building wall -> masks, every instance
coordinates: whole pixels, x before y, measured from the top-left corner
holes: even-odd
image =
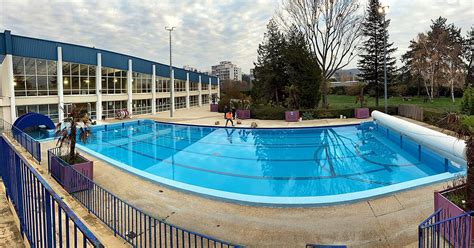
[[[11,123],[21,114],[28,111],[39,112],[50,116],[58,122],[62,112],[67,112],[72,104],[85,109],[92,114],[93,119],[101,119],[103,115],[108,118],[114,117],[114,111],[120,108],[128,109],[132,115],[149,114],[164,110],[163,106],[158,106],[157,103],[171,102],[173,97],[175,108],[189,108],[195,106],[201,106],[204,101],[196,103],[196,99],[202,99],[202,94],[219,94],[219,80],[215,77],[189,71],[179,68],[174,68],[174,78],[169,77],[169,66],[158,63],[108,51],[69,44],[11,35],[9,31],[0,34],[0,43],[4,44],[0,49],[0,114],[1,118]],[[197,90],[210,84],[216,86],[207,91]],[[174,82],[174,92],[170,94],[171,82]],[[60,107],[62,98],[64,103],[64,109]],[[104,106],[107,112],[100,115]]]

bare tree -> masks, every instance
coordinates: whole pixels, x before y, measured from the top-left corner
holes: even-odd
[[[361,24],[363,20],[363,13],[357,0],[283,0],[282,5],[282,10],[278,16],[283,27],[289,28],[294,25],[304,34],[306,41],[322,72],[323,80],[321,87],[323,98],[323,107],[327,108],[329,104],[327,96],[329,91],[329,80],[334,74],[338,70],[349,64],[356,55],[354,51],[361,37]]]

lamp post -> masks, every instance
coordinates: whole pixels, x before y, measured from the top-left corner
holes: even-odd
[[[170,61],[170,85],[170,117],[173,117],[174,107],[174,78],[172,64],[172,31],[176,30],[175,29],[175,27],[165,27],[165,30],[169,31],[169,43]]]
[[[387,40],[385,36],[385,34],[383,38],[384,40],[384,105],[385,113],[388,113],[388,100],[387,73],[386,59],[387,53]],[[386,23],[386,13],[389,8],[389,6],[387,5],[385,6],[379,6],[378,10],[379,14],[381,14],[383,18],[383,23],[385,29]]]

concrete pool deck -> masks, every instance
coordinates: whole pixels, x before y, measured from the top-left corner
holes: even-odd
[[[417,247],[417,225],[433,212],[433,192],[444,188],[447,183],[440,183],[400,192],[386,196],[344,205],[321,207],[289,208],[262,207],[248,206],[208,199],[189,193],[178,191],[138,177],[85,153],[89,159],[94,160],[94,180],[100,185],[132,204],[150,214],[187,229],[224,240],[250,247],[303,247],[307,244],[343,244],[353,247]],[[154,116],[139,116],[136,118],[147,118],[160,121],[213,126],[217,119],[223,124],[223,114],[208,112],[208,106],[204,107],[187,110],[177,110],[173,118],[166,118],[169,112],[160,113]],[[281,121],[253,120],[244,120],[241,126],[246,126],[255,121],[261,127],[285,127],[337,125],[358,123],[362,120],[352,119],[329,119],[327,120],[315,120],[292,123]],[[42,144],[43,152],[54,146],[55,142],[49,141]],[[42,164],[47,170],[47,164]]]

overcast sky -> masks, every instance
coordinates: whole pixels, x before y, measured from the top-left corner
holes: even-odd
[[[204,71],[210,70],[210,66],[222,60],[229,60],[242,67],[244,73],[248,73],[256,58],[258,44],[262,41],[268,20],[275,14],[279,7],[280,0],[139,0],[135,1],[105,0],[86,1],[76,0],[57,1],[27,0],[0,0],[0,30],[11,30],[13,34],[49,39],[95,47],[136,56],[164,63],[169,63],[169,51],[168,34],[163,27],[173,24],[177,29],[173,33],[173,64],[177,66],[190,65]],[[388,18],[392,19],[390,29],[391,40],[398,47],[397,58],[407,50],[408,42],[420,32],[428,30],[431,20],[440,16],[447,17],[449,22],[463,28],[463,35],[474,23],[474,0],[387,0],[390,7]],[[352,68],[356,66],[356,60],[347,67]],[[361,0],[362,5],[366,5],[366,0]]]

